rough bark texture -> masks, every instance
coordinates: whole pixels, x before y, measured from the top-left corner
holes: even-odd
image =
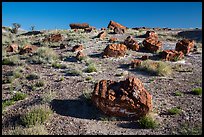
[[[190,54],[189,53],[194,46],[195,44],[194,40],[184,39],[182,40],[177,42],[176,45],[175,50],[177,51],[181,51],[185,54],[184,55]]]
[[[125,45],[126,45],[128,49],[133,49],[131,50],[138,51],[139,50],[139,46],[137,41],[135,40],[130,36],[129,36],[125,39],[124,44]]]
[[[22,54],[20,55],[27,53],[32,53],[36,51],[37,51],[38,47],[33,45],[25,45],[23,49],[20,50],[19,54]]]
[[[118,82],[113,81],[109,80],[102,80],[95,85],[93,94],[92,95],[91,99],[94,104],[98,108],[106,114],[112,116],[130,117],[136,119],[137,119],[143,116],[152,110],[152,97],[148,91],[144,88],[143,84],[138,78],[134,77],[128,77],[126,80]]]
[[[6,51],[9,52],[17,52],[18,50],[18,45],[13,43],[14,44],[12,44],[8,47],[7,47]]]
[[[116,22],[112,21],[110,21],[107,28],[114,29],[116,27],[123,29],[125,29],[125,31],[127,27],[124,26]]]
[[[162,46],[162,42],[157,39],[156,39],[150,37],[146,38],[143,42],[144,48],[149,51],[152,52],[157,52],[155,51],[161,50]]]
[[[78,51],[83,50],[83,45],[75,45],[72,49],[73,53],[74,52]]]
[[[179,51],[180,52],[173,50],[164,50],[164,52],[163,50],[161,54],[162,58],[163,59],[167,61],[175,61],[180,60],[184,58],[184,56],[183,52]]]
[[[73,23],[69,25],[71,29],[82,29],[89,28],[90,27],[88,23],[80,23],[82,24],[78,23]]]
[[[112,44],[108,45],[105,49],[103,53],[103,57],[124,57],[126,53],[127,49],[127,47],[123,44]]]

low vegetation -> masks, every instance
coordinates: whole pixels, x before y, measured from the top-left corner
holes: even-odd
[[[147,115],[145,116],[140,119],[139,120],[138,122],[141,127],[147,129],[154,129],[158,127],[159,125],[157,121],[151,116],[149,115]]]
[[[194,88],[192,91],[193,94],[197,95],[201,95],[202,93],[202,88],[198,87],[200,88]]]
[[[176,115],[181,113],[182,111],[180,107],[174,107],[170,109],[169,108],[168,113],[171,115]]]

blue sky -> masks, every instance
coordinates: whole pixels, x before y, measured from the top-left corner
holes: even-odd
[[[12,26],[12,23],[17,23],[21,24],[21,28],[29,30],[30,26],[35,25],[37,30],[46,29],[70,29],[69,24],[72,23],[81,23],[85,22],[90,24],[91,26],[95,26],[96,28],[107,27],[110,20],[115,21],[125,26],[130,28],[135,27],[158,27],[181,28],[189,28],[202,27],[202,2],[2,2],[2,26]]]

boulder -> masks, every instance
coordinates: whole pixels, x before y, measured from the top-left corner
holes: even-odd
[[[63,40],[63,36],[60,34],[52,34],[50,35],[42,41],[45,42],[47,41],[48,42],[58,42]]]
[[[82,24],[78,23],[73,23],[69,25],[71,29],[83,29],[91,27],[88,25],[90,24],[84,23],[80,23]]]
[[[144,88],[143,84],[138,78],[134,77],[128,77],[127,79],[123,81],[117,82],[110,80],[102,80],[99,82],[95,84],[94,91],[93,91],[91,99],[94,105],[103,112],[107,115],[112,116],[123,117],[127,117],[137,119],[144,116],[153,109],[152,102],[152,95]]]
[[[36,51],[37,51],[38,47],[33,45],[26,45],[20,50],[19,54],[22,54],[20,55],[27,53],[32,53]]]
[[[125,39],[124,44],[125,45],[126,45],[128,49],[133,49],[131,50],[138,51],[139,49],[139,45],[137,41],[132,38],[134,37],[131,36],[129,36]]]
[[[148,55],[143,55],[141,58],[141,60],[146,60],[150,58]]]
[[[115,27],[114,30],[114,34],[121,34],[125,33],[125,29],[119,28],[120,27]]]
[[[85,27],[84,32],[89,33],[94,29],[91,27],[87,28],[86,29]]]
[[[161,50],[162,46],[162,42],[157,39],[150,37],[147,38],[142,42],[144,46],[144,49],[149,51],[150,52],[158,52],[156,51]]]
[[[145,33],[146,38],[150,37],[153,38],[158,39],[158,36],[155,31],[146,31],[146,35]]]
[[[105,38],[107,34],[105,31],[100,32],[97,36],[97,38],[101,39],[101,40]]]
[[[173,50],[163,50],[161,53],[162,60],[163,59],[167,61],[175,61],[180,60],[184,58],[184,55],[182,51],[178,51],[180,52]]]
[[[7,47],[6,52],[17,52],[18,50],[18,45],[14,43],[12,44],[11,45]]]
[[[142,61],[137,59],[135,59],[131,61],[131,67],[134,68],[141,66]]]
[[[114,29],[115,27],[120,28],[126,30],[127,27],[124,26],[116,22],[112,21],[110,21],[107,28]]]
[[[124,57],[126,53],[127,49],[127,47],[123,44],[111,44],[109,45],[105,48],[103,53],[103,57]]]
[[[74,52],[78,51],[83,50],[83,45],[75,45],[72,49],[73,53]]]
[[[80,51],[79,51],[76,56],[76,59],[79,60],[84,57],[85,57],[84,53]]]
[[[195,44],[194,40],[185,39],[181,39],[183,40],[177,42],[176,45],[175,50],[177,51],[181,51],[185,54],[184,55],[190,54],[189,53],[194,46]]]

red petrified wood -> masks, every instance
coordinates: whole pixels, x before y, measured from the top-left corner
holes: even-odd
[[[144,88],[143,84],[138,78],[134,77],[128,77],[127,79],[123,81],[117,82],[110,80],[102,80],[99,82],[95,84],[94,91],[92,95],[91,99],[95,106],[105,113],[106,114],[111,116],[132,117],[130,118],[138,119],[143,116],[147,114],[148,112],[152,110],[152,95]]]
[[[73,53],[74,52],[78,51],[83,50],[83,45],[75,45],[72,49]]]
[[[130,36],[129,36],[125,39],[124,44],[125,45],[126,45],[128,49],[133,49],[131,50],[138,51],[139,50],[139,46],[137,41],[135,40]]]
[[[123,44],[111,44],[109,45],[105,48],[103,53],[103,57],[124,57],[126,53],[127,49],[127,47]]]
[[[190,54],[189,53],[194,46],[195,43],[194,40],[184,39],[182,40],[177,42],[176,45],[175,50],[177,51],[181,51],[185,54],[184,55]]]
[[[162,51],[161,55],[164,60],[169,61],[175,61],[180,60],[184,58],[184,56],[183,52],[179,51],[180,52],[173,50],[165,50],[163,51]]]

